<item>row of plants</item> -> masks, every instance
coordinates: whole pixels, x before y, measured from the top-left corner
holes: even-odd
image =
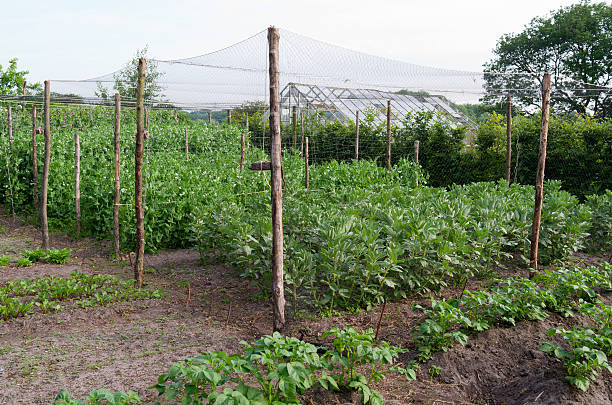
[[[27,267],[36,262],[41,262],[51,264],[63,264],[68,261],[71,252],[69,248],[59,249],[45,249],[40,248],[33,250],[26,250],[22,252],[22,257],[20,257],[15,260],[15,264],[19,267]],[[11,258],[7,256],[0,256],[0,267],[9,265],[11,262]]]
[[[427,187],[428,176],[419,166],[406,159],[397,160],[390,173],[369,159],[355,163],[328,161],[312,166],[310,191],[303,190],[304,163],[297,153],[284,153],[284,214],[287,291],[295,309],[308,302],[327,314],[339,309],[355,309],[375,305],[387,297],[402,297],[408,294],[437,290],[450,283],[461,284],[474,275],[485,275],[502,265],[507,258],[528,253],[534,187],[488,182],[442,188]],[[213,127],[162,111],[150,113],[149,135],[145,147],[144,194],[146,248],[150,251],[165,248],[198,246],[203,259],[213,255],[259,286],[263,297],[269,295],[270,277],[271,224],[268,172],[239,170],[240,128],[225,125]],[[70,107],[54,119],[48,207],[50,225],[71,230],[74,224],[73,159],[73,132],[81,131],[81,205],[83,234],[110,238],[112,230],[113,184],[112,113],[99,118],[77,119],[78,114],[71,115]],[[541,235],[541,262],[560,261],[580,248],[607,249],[612,238],[612,192],[590,198],[584,203],[562,189],[560,182],[549,182],[546,186]],[[9,183],[4,170],[0,172],[5,202],[12,202],[19,212],[32,212],[31,163],[31,129],[26,119],[16,120],[12,155],[14,172]],[[133,174],[134,122],[132,112],[122,118],[120,236],[123,249],[130,249],[134,245]],[[251,144],[247,149],[247,162],[265,158],[265,153]],[[189,134],[189,153],[184,149],[184,128]],[[11,200],[9,184],[13,184],[13,196]]]
[[[559,345],[551,342],[544,342],[541,350],[560,360],[567,371],[566,381],[584,391],[588,390],[591,381],[595,381],[601,370],[606,369],[612,373],[612,367],[609,363],[609,358],[612,354],[612,306],[600,303],[586,303],[580,308],[581,312],[587,313],[595,323],[595,327],[577,326],[569,330],[552,328],[548,332],[549,337],[560,334],[567,343],[569,351]]]
[[[388,172],[373,162],[345,163],[331,162],[311,169],[310,191],[292,187],[288,178],[288,190],[284,195],[285,279],[290,300],[297,309],[301,303],[313,306],[324,313],[330,314],[337,309],[367,308],[382,302],[385,297],[400,298],[413,294],[439,290],[449,284],[462,285],[472,276],[489,276],[515,256],[528,256],[533,212],[533,187],[516,185],[509,188],[502,182],[457,185],[447,189],[424,186],[425,178],[421,170],[408,160],[402,160]],[[208,258],[211,252],[219,252],[213,259],[231,265],[243,276],[259,286],[262,296],[268,296],[270,289],[270,257],[272,230],[269,219],[270,205],[268,195],[240,194],[228,189],[213,205],[197,211],[194,237],[203,258]],[[540,261],[545,264],[562,261],[575,252],[588,247],[596,250],[602,243],[589,240],[590,229],[598,228],[605,235],[607,225],[593,223],[593,208],[561,189],[559,182],[548,182],[545,187],[540,243]],[[596,200],[605,209],[612,207],[612,198],[608,195]],[[288,157],[286,173],[293,173],[301,168]]]
[[[530,279],[515,277],[504,280],[499,280],[489,289],[475,292],[465,291],[459,299],[439,300],[432,299],[430,308],[415,305],[415,309],[422,311],[426,316],[426,320],[413,330],[418,350],[417,358],[421,363],[430,360],[435,352],[447,350],[456,343],[466,345],[469,335],[490,329],[495,326],[513,325],[522,320],[544,320],[550,311],[567,317],[574,315],[576,311],[589,312],[598,323],[602,334],[598,334],[589,329],[578,328],[571,331],[551,330],[549,334],[561,333],[570,343],[572,349],[569,353],[551,343],[545,343],[543,350],[560,358],[568,368],[570,375],[569,381],[585,391],[588,386],[588,378],[593,378],[595,369],[607,366],[606,351],[611,347],[606,345],[610,338],[610,322],[612,318],[610,308],[600,303],[598,290],[612,291],[612,265],[604,262],[601,267],[580,268],[576,267],[556,270],[546,270]]]
[[[133,279],[125,281],[110,275],[90,275],[76,271],[65,278],[51,276],[40,278],[34,278],[26,280],[9,280],[0,290],[0,318],[5,321],[18,317],[27,316],[36,308],[42,312],[58,311],[63,308],[61,303],[70,302],[83,308],[119,302],[161,298],[161,291],[157,289],[139,289],[135,287]]]
[[[389,373],[399,373],[410,379],[415,379],[418,365],[411,363],[406,367],[400,367],[395,361],[403,350],[375,340],[373,330],[359,331],[349,327],[343,329],[333,328],[322,335],[323,339],[331,340],[330,347],[313,345],[293,337],[282,336],[277,332],[251,343],[240,342],[244,347],[243,352],[229,355],[222,351],[211,352],[173,364],[167,373],[159,376],[158,383],[151,387],[157,391],[163,404],[271,405],[300,404],[300,395],[316,385],[331,391],[356,391],[361,395],[364,404],[378,405],[383,403],[383,396],[372,386]],[[126,404],[139,403],[136,395],[97,390],[92,392],[88,402],[71,400],[67,391],[61,391],[56,398],[54,405],[99,404]]]

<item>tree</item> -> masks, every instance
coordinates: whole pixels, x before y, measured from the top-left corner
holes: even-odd
[[[4,71],[1,64],[0,67],[0,94],[11,95],[21,95],[23,90],[23,86],[26,81],[26,77],[29,72],[27,71],[21,71],[17,70],[17,58],[9,59],[9,65]],[[34,83],[27,85],[27,90],[34,91],[41,87],[40,83]]]
[[[147,59],[144,94],[144,99],[148,101],[163,98],[163,88],[159,83],[159,79],[165,74],[158,70],[158,63],[147,58],[148,48],[146,47],[137,51],[134,57],[126,64],[124,68],[116,72],[113,76],[114,82],[113,89],[120,94],[122,98],[131,99],[135,98],[135,94],[138,77],[138,62],[141,57]],[[109,97],[108,90],[103,86],[101,82],[97,82],[96,96],[105,99]]]
[[[487,93],[483,99],[484,102],[491,103],[502,101],[507,94],[513,95],[515,101],[524,106],[537,106],[540,102],[539,95],[543,71],[550,72],[553,80],[551,103],[556,111],[568,113],[595,114],[601,116],[612,116],[612,13],[612,6],[605,3],[592,4],[588,1],[582,1],[576,4],[553,11],[550,16],[534,18],[519,34],[505,34],[498,41],[494,51],[494,58],[484,65],[485,71],[502,74],[485,74],[485,85]]]

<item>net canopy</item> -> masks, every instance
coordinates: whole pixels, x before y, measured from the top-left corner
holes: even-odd
[[[401,90],[418,91],[444,95],[455,102],[476,102],[483,91],[483,73],[428,67],[371,55],[326,43],[279,28],[279,53],[281,89],[291,83],[306,83],[317,86],[362,89],[375,89],[390,92]],[[268,50],[267,29],[240,42],[220,50],[189,58],[172,60],[155,60],[162,75],[159,83],[163,89],[163,100],[173,104],[209,109],[231,107],[247,102],[266,101],[268,89]],[[78,81],[53,81],[54,91],[61,93],[70,93],[85,97],[93,96],[99,83],[109,89],[113,86],[115,72],[91,79]]]

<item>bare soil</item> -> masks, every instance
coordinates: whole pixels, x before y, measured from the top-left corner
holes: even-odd
[[[64,387],[76,398],[85,397],[92,389],[107,388],[116,391],[135,390],[147,404],[156,401],[156,391],[148,389],[174,362],[211,350],[240,351],[239,340],[253,340],[272,332],[271,303],[258,299],[258,290],[223,265],[201,265],[197,251],[175,250],[145,257],[145,286],[160,286],[164,292],[164,298],[83,309],[74,307],[50,314],[36,313],[27,317],[0,323],[0,377],[4,383],[0,396],[0,404],[51,404],[58,391]],[[588,324],[588,319],[580,317],[568,318],[552,315],[543,322],[522,322],[513,327],[495,329],[471,336],[466,347],[457,346],[444,353],[439,353],[420,370],[417,381],[406,381],[403,377],[391,375],[377,386],[389,404],[612,404],[612,375],[605,370],[586,394],[565,383],[563,365],[539,350],[549,328]],[[52,247],[70,247],[73,251],[70,261],[64,265],[36,264],[28,268],[0,267],[0,285],[7,281],[52,275],[64,277],[74,271],[110,274],[126,279],[133,277],[129,262],[111,260],[111,244],[89,239],[75,240],[61,234],[51,234]],[[376,328],[381,306],[356,314],[346,314],[322,319],[315,315],[289,319],[286,333],[314,343],[319,342],[321,333],[330,328],[347,325],[363,329]],[[415,354],[410,332],[423,318],[423,314],[411,311],[413,302],[428,303],[428,298],[387,303],[380,330],[380,338],[413,350],[402,357],[403,362],[413,359]],[[22,250],[40,247],[40,234],[34,227],[22,223],[14,224],[4,215],[0,221],[0,254],[17,258]],[[334,394],[314,389],[303,397],[304,404],[358,404],[360,399],[350,393]],[[601,258],[580,254],[575,262],[595,263]],[[445,297],[457,296],[462,288],[449,288],[440,294]],[[432,378],[427,374],[431,366],[441,366],[441,375]],[[526,274],[520,267],[512,266],[503,275]],[[477,288],[486,281],[473,280],[466,287]],[[612,294],[604,295],[604,301],[612,305]]]

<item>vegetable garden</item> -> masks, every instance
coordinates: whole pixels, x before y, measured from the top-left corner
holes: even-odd
[[[465,346],[474,336],[492,329],[512,327],[524,321],[542,322],[551,316],[574,317],[584,324],[551,328],[550,339],[539,342],[544,353],[560,359],[570,384],[585,392],[600,372],[610,381],[608,358],[611,354],[610,298],[612,269],[608,263],[612,244],[612,191],[576,198],[558,180],[545,183],[540,240],[540,261],[547,269],[527,279],[526,262],[529,255],[534,186],[492,181],[435,187],[428,184],[433,174],[405,156],[396,158],[390,172],[370,158],[352,162],[321,157],[309,170],[309,189],[304,188],[304,158],[289,146],[283,150],[283,189],[285,282],[292,320],[297,326],[306,319],[334,320],[330,327],[316,326],[322,334],[305,339],[275,334],[267,336],[245,334],[242,349],[212,350],[175,362],[165,362],[166,371],[148,385],[152,390],[125,393],[97,389],[81,403],[68,386],[55,397],[55,404],[128,404],[151,400],[153,389],[162,403],[266,404],[299,403],[316,389],[337,392],[358,392],[364,403],[382,404],[385,374],[394,373],[403,377],[402,391],[427,374],[432,380],[445,371],[434,364],[439,351],[452,351],[455,342]],[[251,290],[252,304],[265,313],[271,292],[272,225],[270,221],[270,173],[239,169],[241,134],[247,132],[246,162],[267,159],[254,135],[238,125],[208,125],[173,109],[150,111],[144,161],[144,193],[146,248],[151,257],[166,249],[196,248],[202,263],[200,270],[219,265]],[[112,111],[105,107],[53,107],[48,216],[51,228],[75,237],[74,132],[81,134],[81,236],[112,239],[113,189]],[[6,324],[31,317],[61,316],[60,312],[162,300],[171,293],[153,285],[140,289],[120,277],[74,272],[65,277],[50,276],[6,281],[0,291],[2,317]],[[32,129],[29,114],[14,115],[12,139],[1,137],[6,167],[0,174],[3,206],[35,224],[32,185]],[[131,109],[123,109],[121,125],[121,195],[119,215],[120,245],[127,254],[134,246],[134,145],[135,117]],[[24,250],[19,255],[2,255],[0,270],[19,272],[18,263],[45,262],[31,267],[57,265],[71,258],[69,249]],[[379,331],[386,305],[418,301],[411,311],[417,319],[400,337]],[[363,327],[343,327],[342,318],[369,313],[380,314],[375,332]],[[567,267],[579,251],[603,259],[595,266]],[[179,305],[189,307],[193,285],[187,282],[188,296]],[[230,300],[226,328],[233,311]]]

